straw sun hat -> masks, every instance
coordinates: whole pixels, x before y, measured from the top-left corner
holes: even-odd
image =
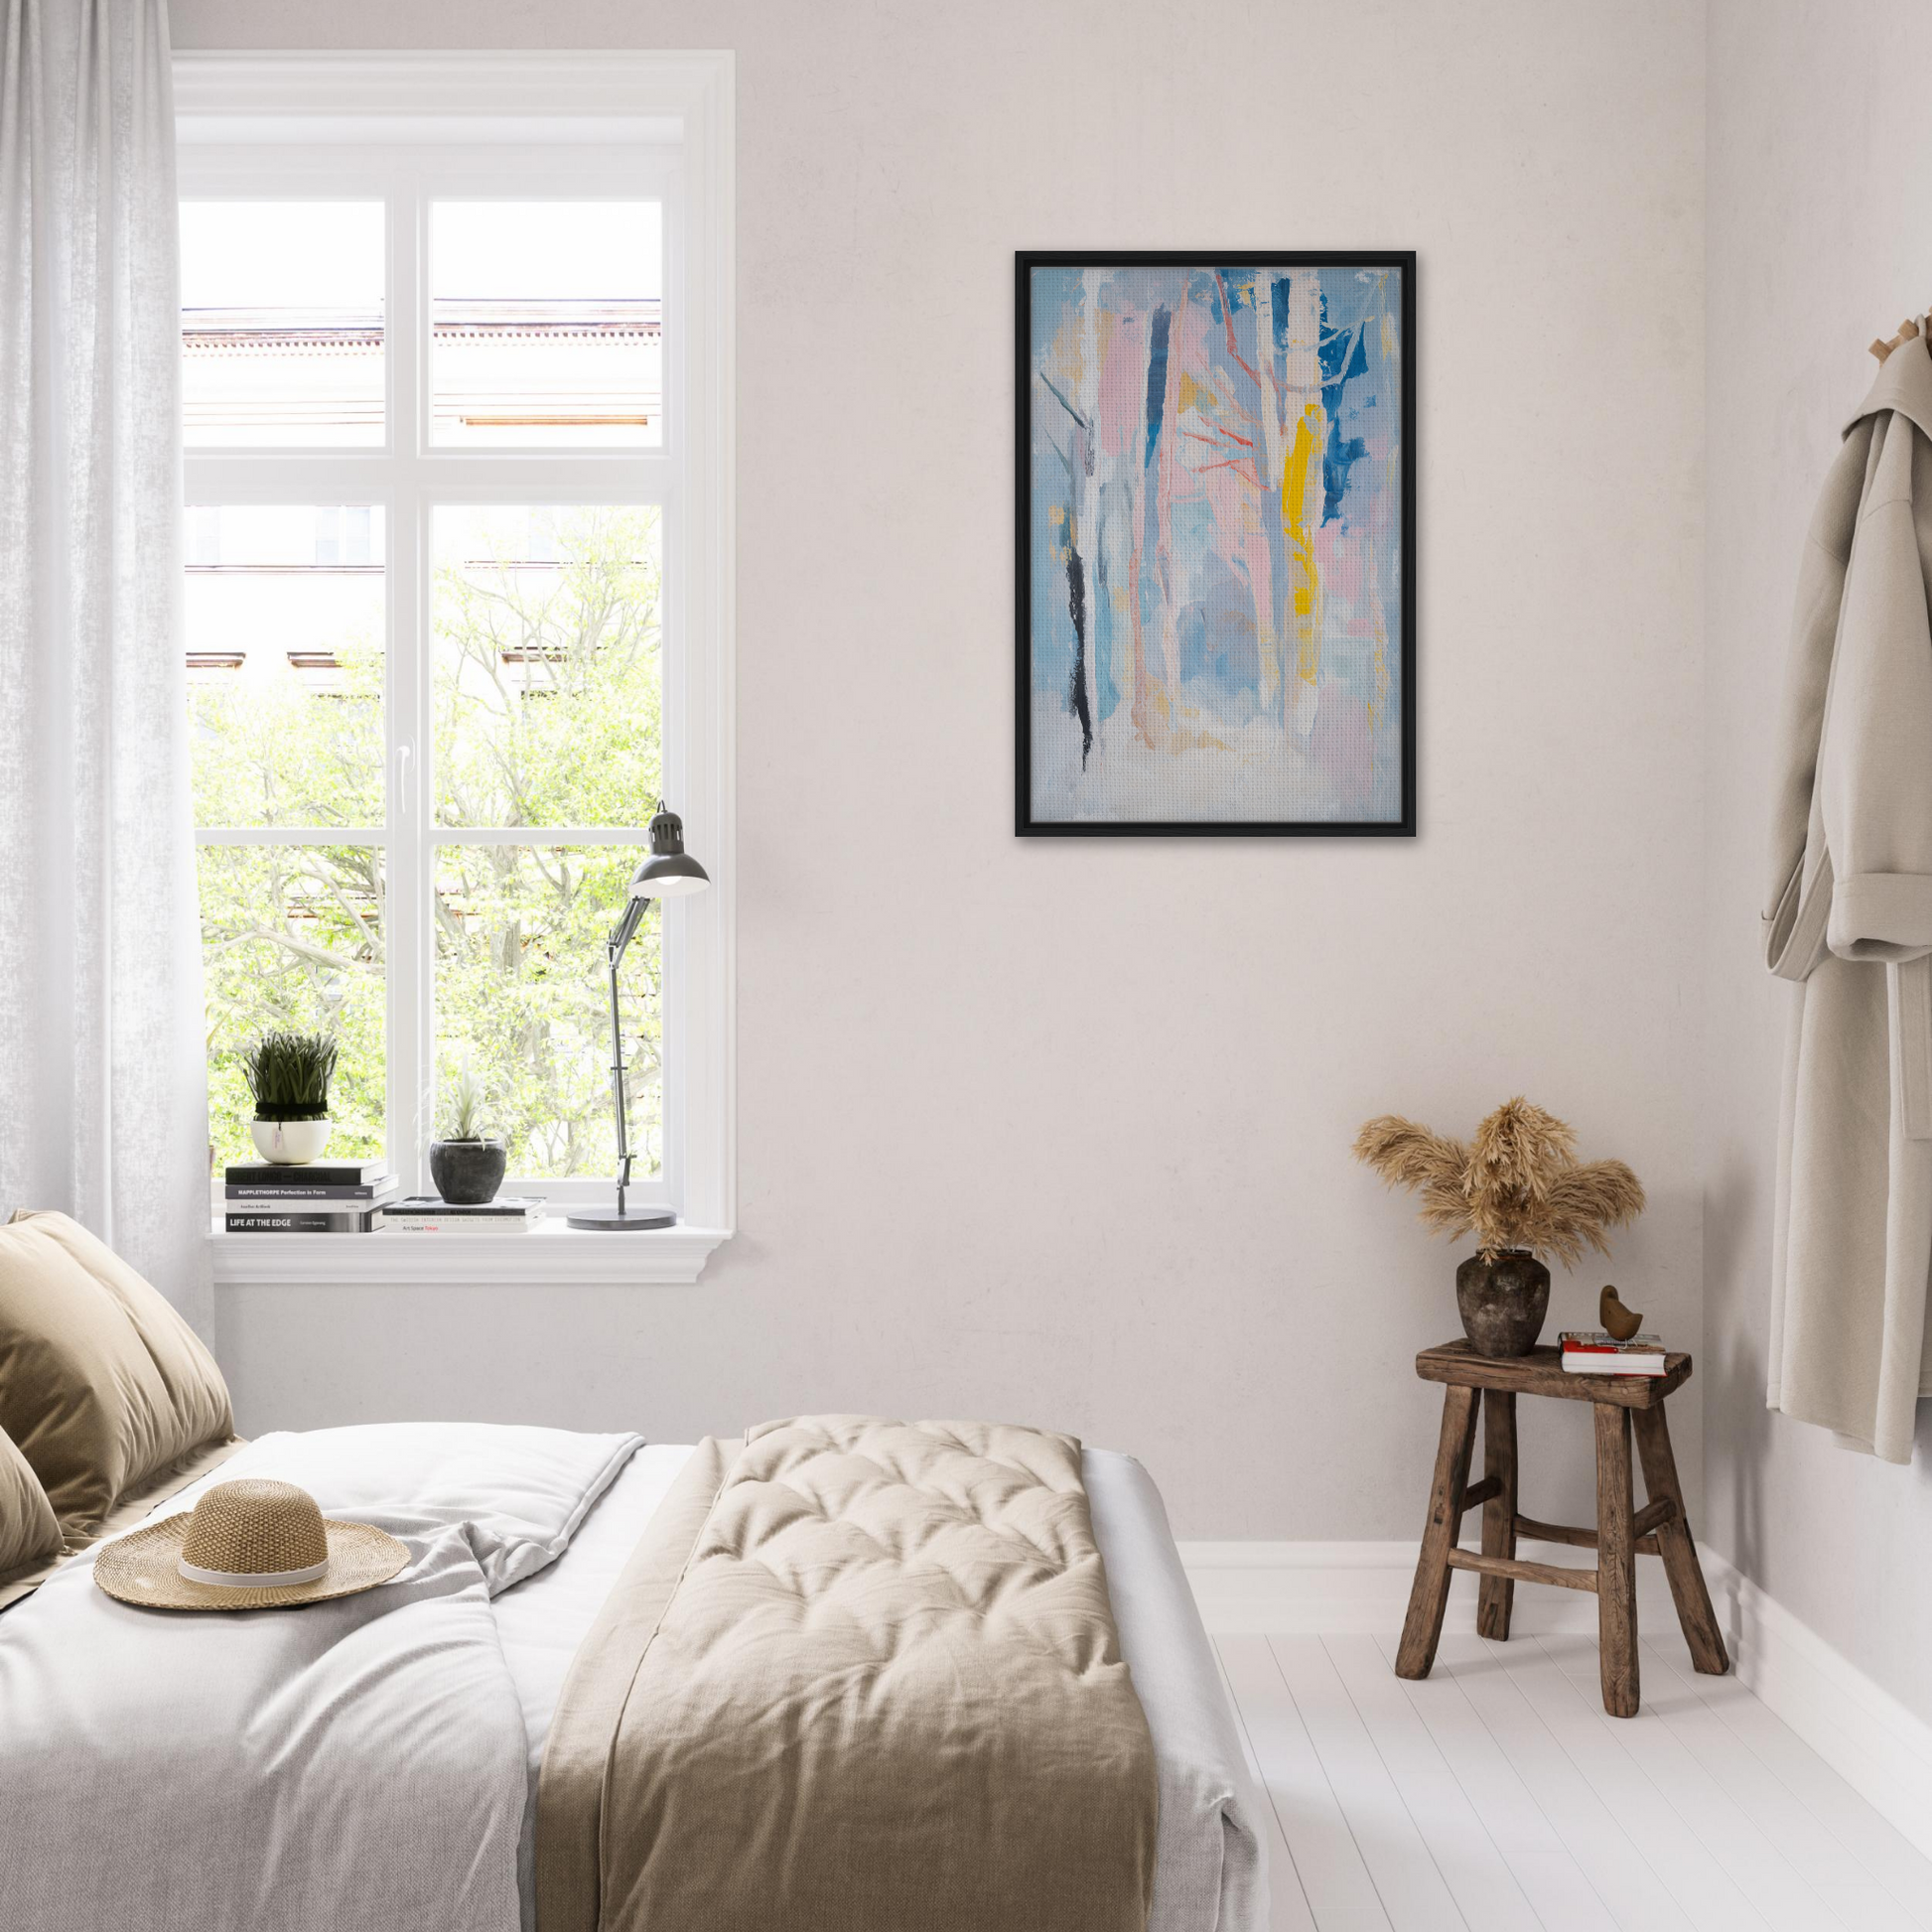
[[[324,1519],[314,1499],[298,1486],[274,1480],[251,1478],[226,1481],[206,1491],[191,1514],[176,1514],[104,1547],[95,1560],[93,1579],[108,1594],[131,1604],[186,1609],[249,1609],[315,1602],[366,1590],[393,1578],[410,1559],[406,1545],[371,1525]]]

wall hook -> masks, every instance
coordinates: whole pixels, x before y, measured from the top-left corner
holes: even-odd
[[[1917,339],[1921,333],[1921,325],[1918,319],[1908,318],[1900,324],[1897,334],[1891,340],[1875,339],[1868,346],[1870,353],[1882,364],[1891,352],[1905,341]]]

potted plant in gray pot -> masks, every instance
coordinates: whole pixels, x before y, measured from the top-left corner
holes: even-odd
[[[263,1160],[282,1165],[301,1165],[317,1160],[326,1148],[332,1129],[328,1105],[329,1084],[337,1063],[338,1043],[325,1035],[305,1035],[276,1031],[261,1035],[242,1054],[243,1071],[256,1105],[250,1133]]]
[[[441,1199],[453,1205],[482,1205],[492,1201],[504,1178],[507,1161],[507,1141],[488,1132],[484,1117],[485,1099],[482,1089],[467,1066],[452,1087],[445,1113],[443,1136],[429,1146],[431,1175]]]
[[[1480,1245],[1456,1270],[1457,1303],[1466,1334],[1477,1353],[1502,1358],[1526,1355],[1535,1347],[1547,1310],[1551,1273],[1541,1257],[1553,1254],[1570,1267],[1581,1261],[1586,1244],[1607,1255],[1607,1230],[1634,1218],[1645,1207],[1644,1187],[1621,1161],[1577,1162],[1575,1133],[1566,1123],[1519,1096],[1485,1117],[1468,1144],[1397,1116],[1381,1116],[1363,1125],[1352,1151],[1391,1184],[1419,1191],[1424,1224],[1450,1237],[1472,1233]]]

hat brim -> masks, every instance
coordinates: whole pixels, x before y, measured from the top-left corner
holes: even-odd
[[[183,1511],[102,1547],[94,1561],[93,1582],[117,1600],[140,1606],[190,1610],[238,1610],[305,1605],[360,1592],[392,1580],[410,1561],[409,1549],[401,1541],[368,1524],[323,1519],[330,1553],[327,1573],[309,1583],[269,1587],[230,1587],[198,1583],[181,1576],[178,1566],[191,1515]]]

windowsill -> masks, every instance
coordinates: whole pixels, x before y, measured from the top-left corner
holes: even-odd
[[[730,1237],[731,1229],[682,1225],[634,1232],[606,1233],[568,1228],[561,1204],[540,1226],[526,1234],[232,1234],[211,1230],[209,1241],[213,1278],[218,1283],[531,1284],[689,1284],[699,1281],[710,1255]]]

